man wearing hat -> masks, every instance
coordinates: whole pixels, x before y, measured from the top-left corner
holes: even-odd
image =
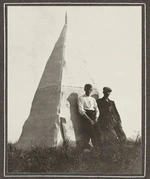
[[[126,140],[126,136],[122,128],[120,116],[115,105],[115,102],[109,99],[109,96],[112,91],[111,88],[107,87],[105,87],[104,86],[103,91],[104,96],[101,98],[97,100],[98,107],[100,112],[99,121],[98,119],[99,125],[99,130],[100,128],[102,142],[105,140],[115,139],[120,141],[124,141]]]

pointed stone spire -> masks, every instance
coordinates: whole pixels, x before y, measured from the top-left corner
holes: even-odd
[[[67,26],[67,13],[66,11],[65,18],[65,23]]]
[[[32,104],[30,114],[23,127],[22,133],[17,143],[16,142],[16,147],[25,149],[30,148],[32,144],[38,146],[45,146],[49,147],[52,146],[56,146],[63,141],[60,119],[59,115],[60,111],[60,107],[61,85],[63,68],[65,57],[64,55],[65,51],[65,44],[66,38],[67,28],[66,24],[65,24],[59,37],[48,60],[46,65],[42,76],[38,87],[35,94]]]
[[[78,97],[84,93],[84,88],[83,88],[86,83],[90,83],[94,86],[93,82],[92,82],[84,63],[78,58],[78,61],[73,59],[75,55],[69,52],[74,52],[74,49],[71,50],[69,44],[71,43],[66,43],[67,27],[67,12],[65,15],[65,24],[60,35],[48,60],[38,87],[33,100],[30,113],[28,119],[26,120],[22,130],[22,133],[17,143],[16,142],[16,147],[24,149],[29,149],[33,146],[47,147],[56,146],[61,144],[66,141],[76,142],[82,140],[82,131],[80,122],[82,121],[81,116],[78,111],[77,102]],[[97,94],[96,89],[93,94]]]

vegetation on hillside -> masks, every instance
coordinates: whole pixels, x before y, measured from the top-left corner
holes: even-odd
[[[136,140],[129,140],[123,144],[111,142],[108,143],[103,146],[100,146],[96,149],[92,148],[91,152],[83,152],[80,147],[72,147],[68,145],[57,147],[48,148],[44,147],[35,147],[28,151],[19,150],[12,144],[8,144],[7,151],[8,151],[7,158],[7,167],[8,173],[12,173],[12,174],[25,172],[29,173],[33,172],[34,173],[62,174],[96,174],[100,175],[109,174],[113,175],[118,174],[130,174],[128,175],[137,174],[142,174],[142,156],[141,139],[137,138]]]

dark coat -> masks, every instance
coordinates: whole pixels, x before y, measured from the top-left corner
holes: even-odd
[[[108,100],[107,102],[104,98],[105,97],[98,99],[97,102],[100,113],[99,119],[98,121],[100,130],[104,132],[106,132],[107,129],[107,132],[112,133],[115,139],[115,135],[116,136],[120,138],[126,138],[125,133],[123,131],[121,123],[121,119],[116,107],[115,102],[109,99]]]
[[[111,100],[107,99],[109,100],[107,101],[103,98],[101,98],[97,100],[98,107],[100,112],[99,121],[103,127],[106,127],[110,125],[111,123],[111,125],[115,125],[115,123],[120,122],[121,122],[120,116],[115,105],[115,102]]]

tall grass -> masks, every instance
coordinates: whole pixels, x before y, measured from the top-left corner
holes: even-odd
[[[35,147],[28,151],[19,150],[12,144],[8,144],[7,151],[8,149],[7,163],[7,167],[8,173],[20,173],[24,172],[31,173],[31,172],[38,173],[63,174],[142,174],[142,156],[141,143],[141,139],[138,138],[137,140],[129,140],[125,142],[127,143],[122,144],[118,143],[110,142],[102,146],[100,146],[95,149],[94,148],[89,152],[85,152],[79,147],[72,147],[69,145],[64,145],[66,146],[48,148],[44,147]]]

